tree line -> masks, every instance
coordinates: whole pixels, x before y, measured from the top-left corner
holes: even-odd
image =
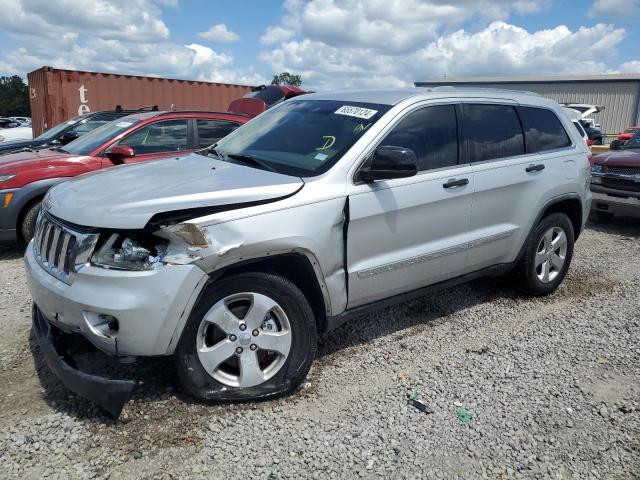
[[[28,87],[24,82],[20,76],[15,75],[10,77],[4,76],[0,76],[0,117],[19,116],[30,116],[29,92]]]

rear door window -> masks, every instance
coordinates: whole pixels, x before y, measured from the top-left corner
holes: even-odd
[[[199,139],[199,147],[204,148],[213,145],[237,128],[239,127],[239,123],[221,120],[205,119],[197,119],[197,127]]]
[[[175,120],[160,121],[145,126],[129,135],[120,141],[119,144],[132,147],[136,155],[140,155],[170,152],[187,150],[188,128],[187,119],[177,119]]]
[[[567,147],[571,145],[571,141],[561,122],[553,111],[544,108],[528,107],[519,107],[520,117],[522,121],[525,134],[526,149],[527,153],[534,153],[558,149]],[[584,131],[580,131],[581,135],[584,135]],[[577,125],[579,131],[581,130]]]
[[[514,107],[507,105],[481,104],[466,104],[465,109],[465,136],[467,143],[470,157],[472,162],[478,162],[516,156],[525,153],[524,137],[519,118]]]
[[[381,143],[382,146],[396,146],[412,149],[417,156],[418,171],[423,171],[458,165],[458,133],[455,107],[451,105],[437,105],[421,108],[410,113],[398,123]]]

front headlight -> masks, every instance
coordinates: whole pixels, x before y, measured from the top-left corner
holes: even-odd
[[[13,174],[3,174],[1,175],[0,176],[0,183],[7,181],[15,177],[17,175]]]
[[[602,173],[602,165],[597,164],[593,164],[595,165],[592,165],[591,170],[592,173]]]
[[[92,264],[106,268],[140,271],[149,270],[156,268],[162,264],[161,260],[166,254],[166,246],[158,240],[157,244],[149,239],[135,239],[125,235],[126,234],[113,233],[94,254],[91,259]]]

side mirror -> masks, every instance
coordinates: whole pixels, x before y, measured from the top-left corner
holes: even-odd
[[[108,158],[114,163],[118,164],[123,163],[125,159],[131,158],[135,156],[133,148],[129,146],[123,145],[118,145],[111,148],[111,150],[106,153],[107,158]]]
[[[622,146],[622,142],[620,140],[616,139],[617,140],[613,140],[610,144],[610,150],[621,150]]]
[[[404,147],[388,146],[380,146],[375,151],[368,165],[363,167],[359,173],[359,178],[366,182],[372,182],[378,180],[382,180],[411,177],[417,174],[417,159],[413,150]]]
[[[73,131],[71,131],[64,133],[60,138],[60,144],[65,145],[78,138],[79,138],[79,136],[77,132]]]

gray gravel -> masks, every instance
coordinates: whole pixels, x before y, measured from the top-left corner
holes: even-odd
[[[484,280],[361,317],[328,336],[304,389],[289,397],[271,402],[210,406],[197,404],[179,390],[170,360],[143,361],[137,368],[142,383],[119,421],[110,421],[89,402],[71,395],[48,371],[29,336],[29,301],[19,254],[11,249],[0,252],[0,313],[6,334],[0,337],[1,374],[0,413],[0,470],[2,478],[262,478],[267,479],[296,478],[640,478],[640,459],[640,221],[627,219],[602,227],[591,227],[579,241],[570,274],[558,293],[543,299],[524,298],[503,279]],[[409,396],[420,398],[434,413],[423,413],[407,402]]]

